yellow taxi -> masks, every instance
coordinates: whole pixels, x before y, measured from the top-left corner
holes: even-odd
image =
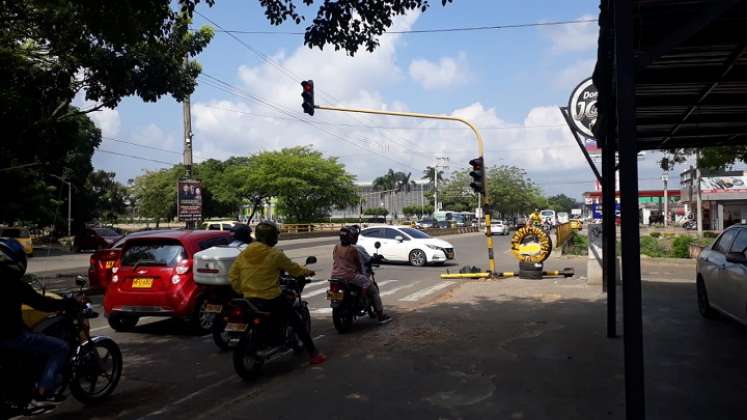
[[[28,229],[23,227],[4,227],[0,226],[0,238],[12,238],[16,240],[21,244],[24,249],[25,253],[29,256],[33,256],[33,244],[30,233]]]

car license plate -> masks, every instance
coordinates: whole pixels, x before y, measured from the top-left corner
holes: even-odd
[[[134,278],[132,282],[132,288],[151,288],[153,284],[153,278]]]
[[[224,329],[227,332],[242,332],[246,331],[248,324],[244,323],[233,323],[229,322],[231,323],[227,323]]]
[[[114,260],[110,260],[105,262],[105,269],[109,269],[113,267],[115,263],[115,261]]]
[[[218,313],[222,312],[223,307],[222,305],[212,304],[206,304],[204,308],[204,312],[213,313]]]
[[[328,289],[327,294],[327,299],[329,300],[336,301],[340,301],[344,299],[344,293],[340,291],[339,292],[329,291]]]

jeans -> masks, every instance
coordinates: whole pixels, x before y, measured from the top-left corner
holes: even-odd
[[[38,388],[44,389],[47,394],[55,391],[58,385],[57,380],[57,376],[61,371],[67,359],[69,348],[68,344],[62,340],[57,338],[36,333],[24,332],[20,335],[10,339],[0,340],[0,349],[28,353],[40,357],[44,357],[46,362],[44,369],[38,383]]]
[[[293,302],[283,295],[271,300],[252,298],[250,300],[259,310],[272,313],[274,317],[278,317],[281,321],[285,320],[289,323],[300,340],[301,340],[310,356],[314,356],[317,351],[306,325],[297,312],[292,307]]]

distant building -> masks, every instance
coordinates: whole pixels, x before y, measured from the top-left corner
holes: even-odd
[[[410,185],[409,192],[404,188],[398,192],[393,192],[383,193],[375,191],[371,182],[366,182],[356,183],[358,190],[359,204],[341,210],[335,209],[331,210],[331,219],[353,218],[357,218],[369,208],[386,208],[390,215],[386,218],[403,217],[402,208],[410,206],[425,206],[433,202],[426,199],[425,194],[432,191],[432,187],[428,181],[424,180],[416,180],[414,185]]]
[[[639,190],[639,199],[640,223],[646,225],[650,224],[661,219],[664,211],[664,190]],[[670,222],[682,219],[686,216],[688,210],[687,205],[681,202],[681,190],[668,189],[667,194],[669,218]],[[584,217],[596,219],[601,219],[601,215],[602,191],[584,192]],[[620,191],[615,191],[616,213],[619,213],[619,201]]]
[[[712,172],[701,171],[700,189],[703,211],[703,228],[710,230],[721,230],[736,223],[747,223],[747,174],[745,171],[716,171]],[[698,188],[697,183],[693,182],[696,177],[694,169],[690,169],[680,174],[682,199],[691,214],[695,217]]]

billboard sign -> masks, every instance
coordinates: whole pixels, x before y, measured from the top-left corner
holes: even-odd
[[[576,87],[571,95],[568,108],[573,125],[573,129],[584,136],[590,139],[595,139],[592,129],[597,120],[597,106],[598,90],[594,85],[592,79],[588,78],[582,82]],[[596,146],[596,141],[592,140]]]
[[[194,180],[179,180],[177,183],[177,214],[178,220],[186,222],[196,222],[202,220],[202,189],[200,181]]]
[[[700,187],[702,192],[711,194],[718,193],[747,193],[747,176],[723,176],[719,177],[701,177]]]
[[[596,204],[592,204],[592,215],[593,219],[602,219],[603,210],[602,205],[601,203],[594,203]],[[615,203],[615,216],[618,217],[620,216],[620,203]]]

